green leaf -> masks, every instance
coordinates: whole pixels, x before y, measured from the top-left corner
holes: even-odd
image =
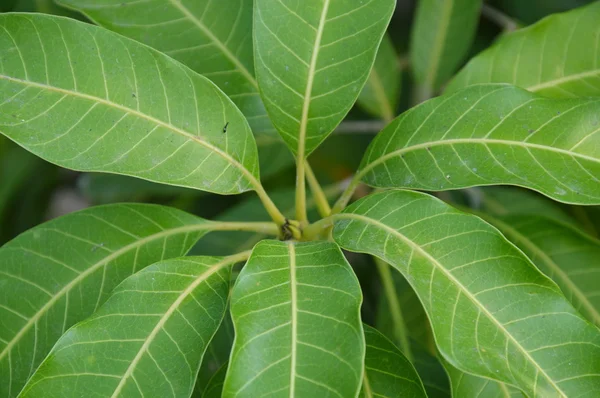
[[[411,50],[410,57],[412,68],[416,82],[429,92],[429,96],[451,77],[467,54],[475,36],[482,0],[452,0],[448,1],[432,0],[419,0],[411,36]]]
[[[451,381],[452,391],[452,397],[493,398],[523,397],[523,394],[515,388],[502,383],[497,382],[493,380],[479,377],[474,375],[462,372],[446,362],[444,365]]]
[[[227,372],[228,365],[226,362],[213,376],[210,380],[203,394],[202,393],[202,398],[221,398]]]
[[[546,99],[510,85],[479,85],[431,100],[403,114],[379,134],[369,147],[361,164],[358,176],[370,185],[383,188],[408,188],[430,190],[458,189],[478,185],[511,184],[533,189],[562,202],[588,204],[600,203],[600,100],[578,99],[559,100]]]
[[[17,146],[8,148],[0,154],[0,220],[3,215],[9,203],[13,198],[18,189],[26,183],[37,166],[41,162],[36,158]]]
[[[92,314],[105,300],[114,287],[128,276],[161,259],[184,255],[191,247],[210,227],[210,223],[199,218],[174,209],[151,205],[123,205],[119,204],[92,208],[65,216],[41,225],[21,235],[0,249],[0,351],[0,395],[4,397],[15,396],[58,339],[70,326]]]
[[[104,305],[89,318],[70,329],[58,342],[27,384],[20,397],[54,396],[77,397],[93,394],[101,396],[149,396],[166,397],[190,396],[202,358],[225,313],[229,288],[230,267],[233,263],[244,260],[242,256],[226,258],[204,257],[189,257],[159,262],[128,278],[114,290]]]
[[[460,212],[437,199],[422,193],[394,190],[365,197],[334,217],[333,237],[344,249],[372,254],[395,266],[414,288],[430,319],[438,347],[445,359],[460,370],[516,385],[531,397],[578,396],[582,391],[600,391],[600,363],[596,359],[600,354],[600,331],[580,316],[553,282],[536,269],[523,253],[511,244],[494,228],[477,217]],[[556,358],[568,365],[557,367]]]
[[[259,94],[257,81],[254,76],[254,67],[252,33],[252,2],[243,0],[225,0],[217,2],[206,0],[160,0],[152,4],[142,1],[103,0],[99,1],[81,0],[60,0],[60,3],[83,13],[97,24],[148,45],[168,55],[208,78],[229,96],[246,117],[252,130],[256,136],[259,152],[266,154],[260,156],[262,177],[293,163],[293,158],[282,143],[269,119]]]
[[[480,83],[510,83],[545,96],[559,98],[594,96],[600,96],[600,55],[596,50],[600,45],[600,30],[598,23],[600,16],[600,2],[593,2],[592,4],[561,14],[552,15],[529,27],[515,31],[502,37],[492,46],[473,58],[448,86],[446,91],[451,92],[470,85]]]
[[[536,216],[521,216],[493,217],[478,213],[484,219],[496,227],[531,259],[538,268],[556,282],[570,301],[589,321],[600,327],[600,241],[590,237],[571,226],[547,218]]]
[[[362,297],[358,281],[338,246],[330,242],[295,243],[291,242],[263,241],[254,247],[252,255],[236,281],[231,300],[231,311],[236,335],[225,385],[223,397],[255,397],[259,394],[278,393],[288,396],[356,396],[361,386],[365,351],[364,335],[359,313]]]
[[[309,155],[333,130],[341,121],[353,105],[370,73],[378,47],[391,16],[396,2],[392,0],[373,0],[361,3],[351,0],[334,1],[328,0],[307,0],[300,3],[289,0],[274,2],[270,0],[255,0],[254,27],[254,46],[256,73],[262,97],[272,121],[283,139],[296,156],[303,158]]]
[[[391,121],[396,115],[396,111],[400,97],[401,79],[401,72],[397,55],[390,37],[386,33],[381,43],[372,69],[368,79],[359,96],[357,101],[358,105],[373,115],[387,121]]]
[[[415,369],[409,361],[405,358],[397,347],[381,333],[368,325],[364,325],[364,329],[366,345],[365,369],[360,397],[368,398],[377,397],[427,397],[424,387]]]
[[[240,193],[258,187],[258,162],[255,142],[245,118],[235,106],[213,83],[166,56],[138,43],[97,27],[67,19],[35,14],[0,15],[0,52],[4,54],[0,68],[0,131],[33,153],[55,164],[80,171],[99,171],[123,174],[172,185],[184,186],[222,194]],[[222,133],[227,122],[227,133]]]
[[[63,5],[78,10],[99,25],[148,45],[170,56],[211,80],[232,99],[248,119],[255,132],[272,129],[260,98],[254,72],[251,34],[252,30],[252,2],[241,0],[228,0],[213,2],[208,0],[192,1],[160,0],[152,4],[142,1],[102,0],[98,1],[82,0],[58,0]]]

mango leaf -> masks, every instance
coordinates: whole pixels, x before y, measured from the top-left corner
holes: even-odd
[[[159,52],[100,28],[68,19],[36,14],[0,15],[0,51],[3,55],[0,70],[0,132],[35,154],[55,164],[80,171],[99,171],[130,175],[148,180],[224,194],[240,193],[259,186],[258,163],[255,142],[245,118],[235,106],[213,83]]]
[[[401,72],[397,55],[390,37],[386,34],[381,42],[372,70],[366,83],[357,100],[357,104],[366,111],[375,116],[387,121],[391,121],[396,115],[396,111],[400,97],[401,79]]]
[[[361,164],[358,177],[373,186],[387,188],[391,187],[436,190],[458,189],[478,185],[511,184],[533,189],[561,202],[588,204],[600,203],[600,100],[578,99],[559,100],[546,99],[510,85],[478,85],[431,100],[403,114],[381,132],[369,147]]]
[[[221,398],[228,367],[226,362],[213,376],[209,381],[209,382],[201,397],[204,398]]]
[[[254,397],[275,392],[289,396],[356,396],[361,386],[365,351],[364,335],[359,313],[363,297],[357,279],[338,246],[330,242],[295,243],[291,242],[263,241],[255,246],[252,255],[236,281],[231,298],[231,312],[236,334],[228,372],[225,383],[223,397]]]
[[[121,204],[97,207],[70,214],[33,228],[0,248],[0,364],[0,396],[15,397],[58,339],[71,325],[88,317],[102,304],[115,286],[128,276],[161,259],[184,255],[191,247],[210,228],[210,223],[175,209],[151,205],[128,205]]]
[[[600,37],[598,23],[600,16],[600,2],[593,2],[592,4],[561,14],[552,15],[531,26],[503,36],[492,46],[475,57],[467,64],[447,87],[447,92],[452,92],[469,85],[480,83],[510,83],[548,97],[561,98],[593,96],[600,96],[600,54],[594,50],[600,47]]]
[[[225,0],[217,2],[206,0],[161,0],[148,2],[113,0],[60,0],[61,4],[79,11],[97,24],[148,45],[168,55],[208,78],[227,94],[243,113],[256,137],[260,157],[261,175],[263,179],[295,161],[277,134],[269,119],[259,94],[254,72],[252,33],[252,2],[243,0]]]
[[[480,377],[460,371],[445,361],[444,366],[451,381],[452,393],[452,397],[493,398],[501,398],[518,397],[522,398],[523,394],[517,389],[513,387],[493,380]]]
[[[412,365],[394,344],[378,331],[368,325],[364,325],[364,329],[366,345],[365,369],[360,397],[368,398],[377,397],[427,397],[424,387],[415,369]]]
[[[394,0],[373,0],[361,3],[353,0],[332,1],[308,0],[301,2],[286,0],[275,2],[268,0],[255,0],[254,27],[254,46],[256,73],[262,97],[272,121],[283,139],[295,155],[301,158],[308,156],[333,130],[345,116],[358,96],[372,68],[377,50],[396,3]]]
[[[600,363],[594,359],[600,355],[600,331],[580,316],[553,282],[539,271],[523,253],[506,240],[497,230],[477,217],[463,213],[428,195],[415,192],[393,190],[365,197],[334,217],[333,237],[344,249],[372,254],[395,266],[414,288],[430,319],[439,350],[445,359],[460,370],[515,385],[531,397],[576,396],[583,391],[596,391],[600,389]],[[560,358],[567,366],[556,366],[556,358]]]
[[[456,0],[450,1],[428,0],[419,0],[411,35],[411,46],[410,59],[413,73],[416,81],[427,92],[423,97],[428,98],[436,91],[451,77],[467,54],[475,36],[482,0]]]
[[[225,313],[229,288],[229,279],[231,264],[245,259],[240,255],[227,258],[203,257],[189,257],[159,262],[126,279],[112,293],[105,304],[89,318],[73,327],[60,339],[25,387],[20,396],[27,397],[51,396],[78,397],[92,394],[104,396],[190,396],[202,358]]]
[[[547,218],[536,216],[521,216],[494,217],[477,213],[485,220],[497,228],[529,257],[539,269],[554,280],[561,288],[564,294],[579,311],[591,322],[600,327],[600,259],[600,241],[591,237],[568,225]]]

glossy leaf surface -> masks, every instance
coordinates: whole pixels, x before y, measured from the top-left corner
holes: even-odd
[[[600,389],[600,363],[594,359],[600,355],[600,331],[580,316],[553,282],[534,267],[532,263],[494,228],[477,217],[460,212],[435,198],[422,193],[394,190],[369,196],[357,202],[335,217],[334,238],[344,249],[372,254],[397,267],[414,288],[430,319],[438,347],[445,359],[461,370],[516,385],[530,396],[578,396]],[[570,366],[556,366],[557,356]]]
[[[365,351],[364,335],[359,313],[362,297],[357,279],[338,246],[330,242],[294,243],[290,242],[262,241],[253,250],[252,255],[236,281],[231,299],[231,312],[236,334],[228,372],[224,388],[223,397],[254,397],[261,394],[270,394],[274,396],[356,396],[361,386]]]
[[[182,397],[191,395],[202,358],[225,313],[229,288],[230,266],[237,261],[230,258],[200,257],[187,257],[157,263],[128,278],[114,290],[104,305],[89,318],[70,329],[58,342],[23,390],[21,397],[57,396],[67,397],[96,396],[126,397],[133,396]]]
[[[41,15],[12,14],[0,16],[0,52],[5,54],[0,65],[0,132],[35,154],[60,166],[83,171],[100,171],[129,175],[157,182],[194,188],[224,194],[240,193],[258,186],[258,162],[255,142],[246,120],[236,107],[213,83],[170,58],[138,43],[97,27],[67,19]]]
[[[292,0],[273,1],[269,0],[256,0],[254,16],[254,46],[256,74],[263,100],[273,123],[291,150],[301,156],[308,156],[333,130],[341,121],[353,105],[370,73],[379,44],[395,7],[395,0],[372,0],[361,3],[353,0],[308,0],[300,2]]]
[[[433,99],[403,114],[379,134],[369,147],[361,164],[359,175],[369,184],[378,187],[435,190],[457,189],[477,185],[511,184],[533,189],[562,202],[588,204],[600,203],[600,100],[584,99],[557,100],[544,98],[510,85],[481,85],[467,88],[458,92]]]
[[[522,216],[492,217],[481,215],[484,219],[496,227],[529,257],[539,269],[554,280],[561,288],[564,294],[581,313],[590,321],[600,327],[600,241],[592,238],[572,227],[547,218],[536,216]]]
[[[482,0],[420,0],[418,4],[411,39],[411,63],[416,82],[434,91],[449,79],[458,67],[470,48],[476,32]]]
[[[401,72],[397,55],[390,37],[386,34],[381,42],[374,64],[368,79],[359,96],[357,101],[358,105],[373,115],[387,121],[391,121],[396,115],[396,109],[400,98],[401,78]]]
[[[6,397],[16,396],[30,376],[58,339],[69,327],[91,315],[105,300],[114,287],[128,276],[161,259],[184,255],[207,230],[208,223],[199,218],[174,209],[157,206],[156,205],[111,205],[93,208],[65,216],[41,225],[21,235],[0,248],[0,380],[0,395]]]
[[[394,344],[378,331],[364,324],[366,346],[365,371],[360,397],[366,398],[381,397],[427,397],[422,383],[415,369],[412,365]]]
[[[593,96],[600,96],[600,27],[598,23],[600,19],[600,3],[595,3],[561,14],[552,15],[529,27],[515,31],[502,37],[492,46],[473,58],[447,87],[448,92],[455,91],[466,86],[479,83],[510,83],[548,97],[561,98]]]

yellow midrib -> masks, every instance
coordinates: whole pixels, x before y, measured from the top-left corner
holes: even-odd
[[[470,291],[448,271],[433,257],[426,251],[417,244],[399,232],[377,220],[368,217],[363,215],[346,213],[342,213],[334,215],[334,218],[342,219],[345,218],[361,221],[367,224],[371,224],[396,237],[413,249],[417,251],[442,273],[459,289],[462,294],[466,297],[493,323],[501,330],[508,340],[510,340],[537,370],[548,382],[563,398],[567,396],[549,376],[539,364],[533,358],[496,318],[480,303]]]

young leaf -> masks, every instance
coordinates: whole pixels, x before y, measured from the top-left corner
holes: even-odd
[[[291,242],[261,241],[254,249],[252,255],[236,281],[231,300],[231,311],[236,334],[228,372],[222,397],[252,397],[277,392],[290,396],[356,396],[361,385],[364,363],[365,347],[363,331],[359,313],[363,297],[357,279],[338,246],[330,242],[295,243]]]
[[[427,397],[422,383],[415,369],[412,365],[402,354],[395,345],[382,334],[374,328],[364,325],[364,329],[366,345],[365,369],[360,397],[368,398],[389,396],[390,397]]]
[[[92,208],[65,216],[41,225],[21,235],[0,249],[0,349],[0,392],[0,396],[12,397],[17,395],[27,380],[58,339],[71,325],[88,317],[103,303],[113,288],[125,278],[150,264],[162,259],[184,255],[207,230],[211,224],[199,218],[171,208],[149,205],[129,205],[119,204]]]
[[[477,213],[485,220],[496,227],[529,257],[539,269],[554,280],[561,288],[565,295],[580,312],[591,322],[600,327],[600,296],[598,286],[600,286],[600,241],[589,236],[570,226],[547,218],[536,216],[523,216],[493,217]]]
[[[600,46],[600,28],[598,24],[600,17],[600,2],[592,2],[592,4],[561,14],[552,15],[531,26],[503,36],[492,46],[471,60],[448,86],[446,91],[451,92],[475,83],[511,83],[542,95],[557,98],[600,96],[600,55],[597,50]]]
[[[600,364],[596,359],[600,354],[600,331],[580,316],[552,281],[537,270],[529,260],[494,228],[477,217],[460,212],[437,199],[422,193],[394,190],[365,197],[334,217],[333,238],[345,249],[374,255],[395,266],[414,288],[430,319],[438,347],[445,359],[460,370],[515,385],[531,397],[572,396],[584,391],[597,391],[600,387]],[[556,367],[556,358],[571,365]]]
[[[359,96],[357,101],[358,105],[373,115],[387,121],[391,121],[396,115],[396,109],[400,95],[401,79],[401,72],[397,56],[391,38],[386,33],[381,43],[372,69],[368,79]]]
[[[428,91],[428,97],[450,78],[468,52],[475,35],[482,1],[478,0],[452,0],[448,1],[430,0],[419,0],[411,36],[411,63],[416,82]]]
[[[89,318],[73,327],[60,339],[25,387],[20,397],[55,396],[87,396],[91,394],[106,396],[191,396],[202,358],[225,313],[229,288],[230,265],[245,259],[240,255],[225,258],[207,257],[189,257],[159,262],[128,278],[115,289],[102,307]]]
[[[213,83],[166,56],[141,44],[94,26],[67,19],[42,15],[11,14],[0,16],[0,52],[4,55],[0,67],[0,131],[33,153],[60,166],[83,171],[101,171],[129,175],[157,182],[194,188],[222,194],[240,193],[259,186],[258,163],[255,142],[245,118],[235,106]],[[224,126],[228,123],[227,133],[223,133]]]
[[[477,185],[511,184],[533,189],[562,202],[588,204],[600,204],[600,100],[584,99],[557,100],[543,98],[510,85],[478,85],[431,100],[403,114],[379,134],[369,147],[361,164],[358,176],[370,185],[385,188],[397,187],[430,190],[457,189]]]
[[[300,3],[288,0],[274,2],[270,0],[255,0],[254,27],[254,46],[256,73],[262,97],[272,121],[282,137],[294,154],[301,158],[308,156],[333,130],[341,121],[353,105],[370,73],[378,47],[391,16],[396,2],[392,0],[371,0],[360,3],[353,0],[306,0]]]

